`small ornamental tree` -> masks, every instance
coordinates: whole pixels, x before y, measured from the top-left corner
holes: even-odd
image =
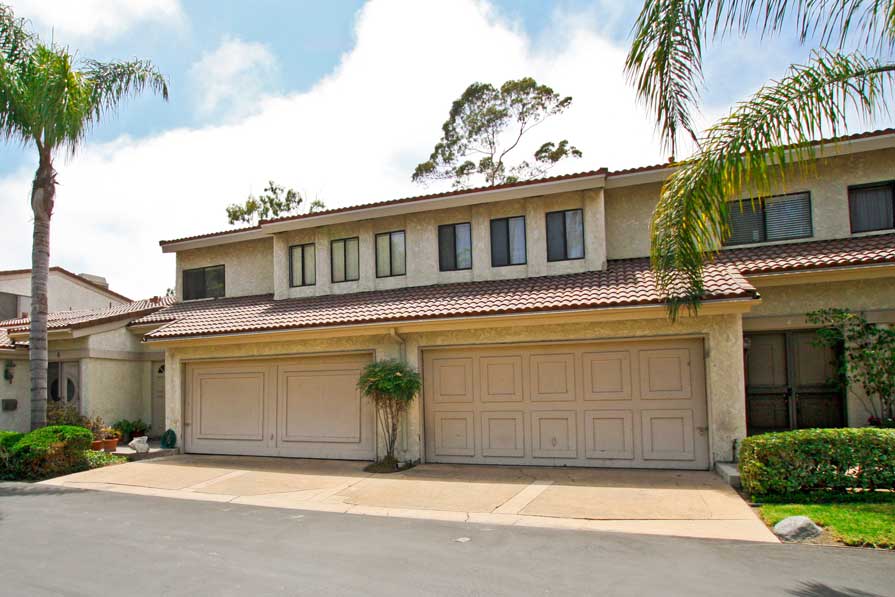
[[[407,409],[420,389],[421,383],[419,373],[404,362],[396,360],[383,360],[368,364],[364,369],[357,385],[363,395],[371,399],[377,410],[377,420],[386,442],[386,454],[380,463],[396,469],[398,464],[395,454],[400,417]]]
[[[842,353],[837,374],[839,384],[846,392],[852,383],[860,385],[864,391],[863,401],[871,415],[871,423],[876,425],[891,426],[895,417],[895,330],[868,322],[864,317],[847,309],[824,309],[811,312],[807,316],[808,322],[825,326],[817,331],[819,343],[837,349],[841,348]]]

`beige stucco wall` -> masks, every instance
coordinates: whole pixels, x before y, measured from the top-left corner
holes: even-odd
[[[0,350],[0,399],[14,399],[18,401],[16,410],[4,412],[0,410],[0,430],[27,432],[30,428],[30,380],[29,365],[26,354],[5,354]],[[12,384],[5,380],[2,374],[8,363],[14,364]]]
[[[775,189],[774,193],[791,193],[807,191],[811,192],[812,218],[815,239],[843,238],[851,235],[848,202],[848,186],[895,179],[895,148],[822,159],[806,173],[794,168],[788,174],[785,183]],[[607,226],[606,239],[608,259],[616,259],[649,256],[649,226],[661,188],[661,183],[655,183],[605,189],[605,206]]]
[[[605,265],[604,216],[602,189],[572,192],[352,222],[276,234],[272,238],[180,251],[177,256],[177,297],[182,298],[182,270],[192,268],[220,264],[225,264],[226,296],[239,296],[275,292],[276,298],[298,297],[335,293],[346,293],[442,283],[561,274],[603,269]],[[548,263],[546,256],[546,212],[575,208],[583,208],[585,224],[585,259]],[[521,215],[526,217],[527,264],[492,268],[490,256],[490,219]],[[452,272],[439,272],[437,230],[440,224],[471,222],[473,250],[472,270]],[[406,275],[384,278],[375,276],[375,235],[380,232],[404,230],[406,235]],[[330,244],[333,239],[359,237],[360,277],[358,281],[331,283]],[[289,288],[289,246],[314,242],[316,249],[316,285],[308,287]]]
[[[145,394],[146,378],[146,363],[138,361],[117,360],[94,358],[83,358],[81,362],[82,413],[90,417],[101,416],[108,425],[120,419],[133,419],[140,418],[148,422],[151,417],[148,394]]]
[[[86,284],[82,284],[68,276],[54,271],[50,271],[48,281],[48,308],[50,312],[58,311],[84,309],[106,309],[111,305],[124,304],[126,301],[105,294]],[[0,277],[0,292],[7,292],[28,297],[31,295],[31,282],[30,273],[25,273]]]
[[[707,357],[706,377],[710,431],[710,448],[714,460],[731,460],[733,442],[745,436],[745,408],[742,360],[742,331],[738,314],[684,318],[672,325],[666,318],[604,322],[595,321],[549,325],[549,317],[540,325],[520,325],[475,329],[460,324],[454,330],[417,333],[402,331],[405,342],[403,350],[412,366],[420,367],[421,350],[427,347],[514,342],[620,339],[683,335],[704,337]],[[179,438],[183,436],[183,365],[190,360],[265,357],[346,351],[371,350],[380,358],[399,356],[403,348],[390,336],[364,335],[360,330],[356,336],[273,342],[171,347],[166,350],[166,427],[175,429]],[[415,459],[422,457],[421,438],[423,430],[421,401],[417,399],[411,409],[406,423],[403,458]]]
[[[230,297],[272,293],[274,288],[273,279],[272,238],[261,239],[221,245],[178,252],[176,262],[176,300],[182,300],[183,270],[224,264],[225,268],[225,288],[226,296]]]

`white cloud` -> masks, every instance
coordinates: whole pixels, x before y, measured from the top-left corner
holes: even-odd
[[[585,152],[584,159],[570,162],[553,172],[582,170],[603,166],[617,168],[653,163],[664,159],[655,141],[652,123],[638,106],[622,72],[624,49],[601,37],[590,19],[566,20],[554,39],[539,39],[537,44],[483,3],[468,0],[434,3],[407,0],[371,2],[360,11],[356,26],[356,43],[333,72],[305,93],[261,99],[256,113],[226,125],[172,130],[146,140],[123,138],[113,143],[89,145],[70,162],[57,164],[59,185],[52,237],[52,263],[107,276],[113,288],[136,297],[160,293],[174,283],[173,259],[160,253],[157,240],[227,229],[224,206],[262,188],[268,179],[318,195],[330,207],[387,199],[429,191],[409,182],[414,166],[429,155],[452,102],[472,80],[500,82],[528,75],[575,99],[568,112],[536,129],[532,141],[566,137]],[[0,179],[0,204],[4,223],[0,251],[10,262],[1,267],[26,267],[30,257],[30,217],[27,201],[31,172]]]
[[[277,70],[277,60],[266,45],[258,42],[245,42],[240,39],[227,37],[212,51],[203,53],[202,57],[190,68],[190,77],[198,92],[197,105],[199,112],[207,116],[223,109],[229,115],[244,115],[253,111],[258,101],[274,80]]]
[[[179,0],[11,0],[11,4],[17,16],[27,18],[42,28],[51,29],[55,34],[64,38],[80,38],[91,37],[105,39],[115,38],[130,30],[139,23],[155,22],[179,25],[183,23],[184,15]]]

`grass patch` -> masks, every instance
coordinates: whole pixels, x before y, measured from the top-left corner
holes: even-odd
[[[120,464],[127,462],[127,458],[102,451],[94,451],[87,451],[85,455],[88,469],[92,469],[99,468],[111,465]]]
[[[820,503],[808,496],[804,499],[789,497],[787,503],[764,503],[760,509],[761,515],[765,522],[772,526],[784,518],[800,515],[807,516],[827,531],[837,541],[850,546],[873,547],[895,549],[895,494],[874,492],[874,494],[860,494],[827,499]]]

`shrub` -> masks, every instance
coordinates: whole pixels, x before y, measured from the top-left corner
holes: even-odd
[[[11,431],[0,431],[0,479],[7,479],[13,476],[11,452],[12,446],[20,439],[25,435],[25,434]]]
[[[739,465],[744,490],[752,496],[781,495],[820,490],[877,489],[895,489],[895,430],[871,428],[846,428],[842,429],[810,429],[759,435],[744,439],[741,446]]]
[[[13,443],[9,450],[9,473],[18,478],[31,479],[38,479],[82,470],[87,467],[85,452],[89,450],[93,437],[92,433],[83,427],[71,426],[48,426],[26,434]]]
[[[49,426],[62,425],[88,427],[88,419],[84,416],[80,414],[78,407],[76,405],[50,401],[47,406],[47,423]]]
[[[85,452],[86,468],[93,469],[111,465],[124,463],[128,460],[124,457],[102,451],[97,451],[89,450]]]

